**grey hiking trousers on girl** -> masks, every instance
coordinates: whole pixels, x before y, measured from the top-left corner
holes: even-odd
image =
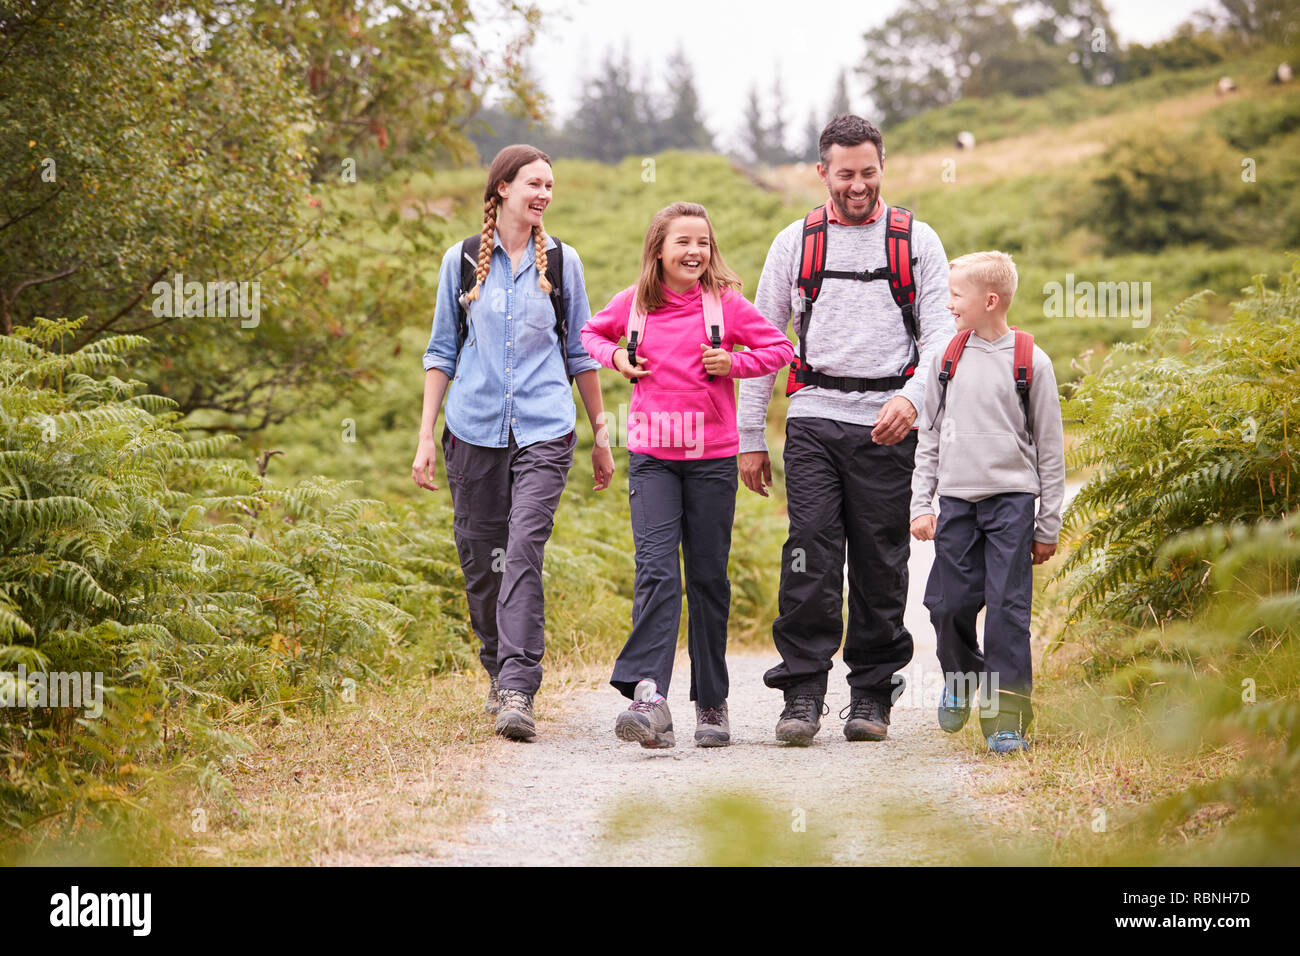
[[[542,583],[543,551],[553,529],[553,519],[572,465],[576,433],[519,448],[512,431],[507,448],[489,448],[462,441],[445,428],[442,437],[443,458],[453,502],[453,530],[466,589],[471,624],[481,643],[480,660],[489,674],[499,678],[500,687],[535,694],[541,682],[544,647],[544,599]]]
[[[730,599],[730,587],[727,570],[738,480],[736,457],[674,461],[638,453],[629,453],[629,498],[636,559],[632,631],[615,665],[610,684],[630,699],[639,680],[654,679],[659,692],[667,696],[679,634],[682,596],[679,547],[684,558],[688,620],[688,650],[691,662],[691,700],[709,708],[725,702],[729,688],[725,657]]]

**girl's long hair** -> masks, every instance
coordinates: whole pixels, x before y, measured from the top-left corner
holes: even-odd
[[[741,290],[743,284],[739,276],[726,266],[718,248],[712,224],[705,207],[697,203],[676,202],[657,212],[649,227],[644,243],[641,273],[636,286],[635,301],[646,314],[661,308],[666,301],[662,275],[662,261],[658,258],[663,249],[669,226],[674,219],[681,217],[702,218],[709,227],[710,261],[699,281],[705,293],[714,292],[721,296],[726,289]]]
[[[500,150],[490,166],[484,194],[484,216],[473,289],[464,294],[466,302],[477,300],[482,286],[489,272],[494,245],[497,215],[501,199],[497,191],[499,184],[512,182],[523,167],[539,159],[551,164],[549,156],[541,150],[527,144],[514,144]],[[547,236],[543,227],[535,226],[532,230],[539,289],[550,295],[552,287],[545,275],[548,262],[546,250]]]

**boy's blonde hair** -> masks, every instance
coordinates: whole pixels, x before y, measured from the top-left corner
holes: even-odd
[[[962,269],[975,281],[989,291],[995,292],[1004,306],[1009,307],[1018,286],[1018,276],[1016,267],[1011,256],[999,251],[982,251],[961,256],[950,261],[950,270]]]

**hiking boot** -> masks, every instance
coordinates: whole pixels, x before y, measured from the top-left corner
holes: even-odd
[[[880,741],[886,739],[890,715],[890,705],[874,697],[863,696],[852,698],[850,704],[840,713],[841,719],[848,712],[848,718],[843,728],[846,739],[850,741]]]
[[[637,688],[637,697],[626,711],[621,712],[616,719],[615,734],[621,740],[640,743],[642,747],[649,749],[671,748],[675,746],[675,736],[671,717],[666,698],[655,694],[653,682],[641,681]],[[657,695],[657,700],[641,699]],[[648,690],[643,690],[643,685],[649,684]]]
[[[536,734],[533,712],[533,695],[519,690],[498,688],[499,708],[494,732],[509,739],[522,741],[531,740]]]
[[[1014,731],[1001,731],[987,737],[986,742],[991,752],[999,756],[1005,756],[1029,750],[1029,744],[1020,734]]]
[[[498,677],[491,675],[489,688],[484,707],[485,712],[489,715],[495,715],[500,711],[499,682]]]
[[[824,695],[798,694],[788,698],[776,726],[776,737],[778,741],[800,746],[808,746],[820,728],[820,717],[828,711],[824,703]]]
[[[953,733],[960,731],[967,721],[969,717],[971,707],[969,699],[955,695],[945,687],[937,712],[939,725],[944,732]]]
[[[716,707],[701,707],[697,702],[695,707],[697,724],[694,736],[695,744],[700,747],[716,747],[727,746],[730,742],[729,725],[727,705],[724,701]]]

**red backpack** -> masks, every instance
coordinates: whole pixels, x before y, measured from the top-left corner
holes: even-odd
[[[1013,379],[1024,413],[1026,431],[1032,445],[1033,439],[1029,405],[1029,392],[1033,376],[1033,359],[1034,337],[1030,334],[1011,327],[1015,334],[1013,360]],[[932,431],[939,414],[945,407],[948,382],[955,376],[958,363],[972,333],[972,329],[965,329],[953,337],[946,347],[938,373],[940,389],[940,401],[929,427]]]
[[[808,385],[850,392],[889,391],[902,388],[913,374],[919,359],[918,341],[919,337],[914,310],[916,288],[913,266],[917,260],[911,254],[913,214],[903,207],[888,207],[885,237],[887,265],[877,270],[856,272],[825,270],[828,210],[822,205],[805,216],[798,286],[800,293],[800,319],[796,330],[799,340],[799,356],[791,363],[786,390],[787,396]],[[866,282],[882,279],[888,280],[892,297],[902,312],[904,324],[913,344],[913,357],[900,375],[880,378],[860,378],[826,375],[807,366],[806,343],[812,308],[825,278],[849,279]]]

